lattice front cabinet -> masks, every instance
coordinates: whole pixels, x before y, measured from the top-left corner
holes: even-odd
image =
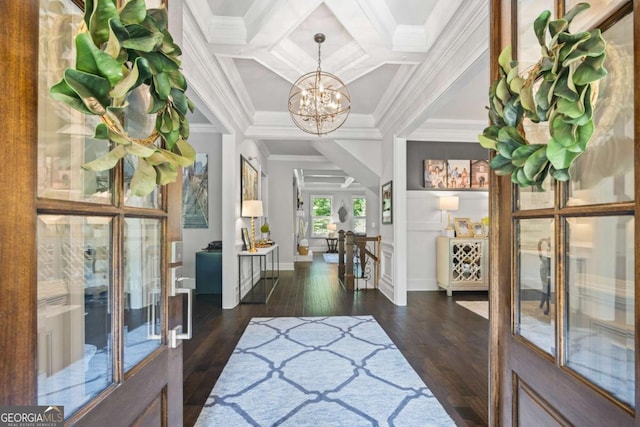
[[[439,286],[447,290],[447,295],[451,296],[454,290],[488,290],[487,274],[488,276],[487,247],[488,243],[486,238],[459,238],[437,237],[436,260],[436,278]]]

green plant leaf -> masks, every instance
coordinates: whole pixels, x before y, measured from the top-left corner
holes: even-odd
[[[498,141],[508,143],[513,143],[518,146],[527,144],[522,136],[515,127],[505,126],[500,129],[498,133]]]
[[[549,10],[545,10],[535,19],[534,24],[534,30],[535,34],[540,46],[546,46],[546,38],[545,36],[547,27],[551,16],[551,12]]]
[[[580,45],[591,37],[591,35],[588,31],[575,34],[565,33],[561,33],[558,37],[558,41],[561,45],[558,55],[559,60],[563,62],[563,66],[567,67],[568,63],[564,60],[571,54],[573,54]]]
[[[570,179],[570,175],[568,169],[559,169],[551,168],[550,172],[553,178],[554,178],[558,181],[567,181]]]
[[[168,74],[162,72],[154,75],[153,78],[153,86],[155,90],[158,95],[159,99],[163,100],[163,101],[167,99],[170,93],[171,89],[171,85]]]
[[[524,174],[529,181],[535,182],[540,174],[544,169],[548,161],[546,153],[547,148],[545,144],[541,146],[538,146],[537,150],[536,150],[529,155],[523,167]]]
[[[507,103],[511,97],[506,81],[506,79],[502,78],[498,83],[498,85],[496,89],[496,95],[504,105]]]
[[[118,18],[118,14],[115,3],[115,0],[95,0],[90,3],[92,3],[91,14],[87,23],[88,29],[96,46],[100,46],[108,40],[110,28],[109,25],[109,20],[113,18]],[[88,4],[85,4],[85,8],[87,8]]]
[[[558,142],[552,137],[548,144],[547,149],[547,156],[553,167],[558,170],[561,169],[568,169],[572,163],[581,153],[577,153],[569,149]]]
[[[75,68],[80,71],[104,77],[108,80],[111,86],[122,80],[123,76],[122,65],[112,56],[97,48],[93,43],[90,34],[86,33],[80,33],[75,37],[76,55],[76,64]]]
[[[583,103],[579,101],[572,102],[564,98],[559,98],[557,102],[557,111],[562,114],[573,119],[580,117],[584,115],[585,111]]]
[[[173,105],[175,106],[176,110],[180,112],[182,115],[186,115],[188,110],[188,106],[187,99],[185,95],[181,90],[175,89],[171,89],[170,94],[173,101]]]
[[[110,94],[113,98],[120,99],[124,99],[126,95],[142,84],[146,80],[151,76],[150,70],[147,62],[144,58],[138,57],[135,61],[131,70],[127,76],[123,79],[111,90]]]
[[[176,144],[176,145],[182,156],[184,158],[192,164],[195,160],[196,156],[196,153],[194,149],[187,141],[183,139],[179,139]]]
[[[513,96],[504,106],[503,116],[505,123],[509,126],[514,127],[520,122],[523,112],[522,108],[517,98]]]
[[[181,118],[180,125],[180,135],[182,139],[186,140],[189,138],[190,132],[190,125],[188,120],[184,117],[185,118]]]
[[[161,136],[162,136],[166,144],[167,148],[171,149],[174,147],[180,136],[179,129],[175,129],[170,132],[166,133],[161,132]]]
[[[149,9],[147,12],[147,16],[152,19],[153,19],[159,30],[163,31],[167,30],[168,24],[168,16],[166,7],[164,5],[159,8]]]
[[[120,12],[120,19],[124,25],[132,24],[138,24],[144,21],[147,15],[146,6],[144,0],[129,0],[122,8]]]
[[[569,72],[565,72],[560,75],[554,88],[554,94],[570,102],[575,102],[578,100],[579,96],[573,81],[570,70]]]
[[[513,164],[519,167],[523,166],[528,158],[535,152],[539,150],[544,147],[544,145],[538,144],[528,144],[519,147],[513,151],[511,156]]]
[[[63,102],[78,111],[84,114],[94,115],[94,114],[85,104],[77,93],[68,85],[64,79],[59,82],[51,87],[50,90],[51,97],[56,100]]]
[[[557,114],[551,119],[550,128],[550,132],[554,140],[559,144],[565,147],[572,145],[576,142],[576,126],[565,122],[562,114]]]
[[[522,107],[526,110],[532,112],[536,112],[536,106],[533,93],[533,87],[530,85],[523,85],[520,91],[520,99]]]
[[[190,159],[177,154],[165,149],[160,149],[161,154],[167,161],[176,166],[188,166],[192,165],[195,158],[195,153],[193,159]]]
[[[169,163],[161,163],[161,164],[154,166],[157,174],[156,181],[156,185],[164,185],[176,181],[177,177],[177,170],[174,166]]]
[[[585,151],[587,147],[589,141],[593,135],[595,131],[595,126],[593,120],[589,120],[583,125],[578,127],[576,133],[576,144],[579,148],[581,152]]]
[[[581,43],[577,44],[575,49],[565,58],[562,65],[567,66],[576,61],[581,60],[586,57],[598,57],[604,54],[606,49],[606,44],[599,29],[594,29],[588,33],[589,37]]]
[[[566,20],[562,19],[550,21],[548,26],[550,34],[552,41],[549,45],[553,45],[553,41],[559,37],[559,35],[567,29],[569,24]]]
[[[545,111],[549,109],[549,93],[553,85],[553,82],[545,80],[543,80],[540,85],[535,95],[535,102],[537,106]]]
[[[144,197],[152,192],[156,187],[156,171],[154,167],[148,163],[143,158],[139,158],[134,174],[131,181],[131,191],[134,196]]]
[[[480,145],[484,148],[493,150],[497,150],[496,144],[496,140],[491,139],[479,133],[478,138]]]
[[[113,149],[106,154],[90,162],[83,164],[82,168],[86,170],[97,171],[102,171],[106,170],[111,169],[117,164],[119,160],[123,158],[127,153],[123,145],[116,145]]]
[[[572,7],[569,11],[566,12],[563,18],[568,22],[571,23],[572,21],[577,15],[590,8],[590,5],[587,3],[581,2]]]
[[[145,146],[141,144],[135,142],[131,142],[130,144],[124,146],[128,154],[136,156],[145,158],[150,156],[158,149],[154,146]]]
[[[102,115],[106,113],[106,107],[110,104],[110,100],[108,93],[111,87],[107,79],[102,77],[72,69],[66,69],[64,73],[64,79],[70,88],[74,90],[79,96],[84,104],[93,114]]]
[[[493,169],[500,169],[506,165],[511,165],[512,163],[510,158],[507,158],[499,154],[497,154],[491,159],[490,163],[490,167]]]
[[[107,140],[109,139],[108,130],[108,129],[105,123],[99,123],[96,127],[95,129],[93,138],[98,139]]]
[[[151,69],[153,73],[158,73],[163,72],[174,71],[179,69],[178,65],[166,56],[160,52],[147,52],[139,51],[139,55],[145,58],[149,63]]]
[[[182,90],[184,93],[187,89],[187,82],[180,70],[173,70],[171,71],[166,71],[166,73],[169,77],[170,82],[172,87]]]
[[[520,94],[523,87],[525,83],[524,79],[520,77],[516,77],[510,82],[509,87],[512,93]]]
[[[512,54],[511,45],[507,45],[502,51],[499,56],[498,58],[498,62],[502,69],[504,70],[505,74],[508,74],[511,70]]]
[[[122,46],[128,49],[144,52],[151,52],[157,49],[161,45],[163,37],[161,33],[153,33],[148,36],[142,37],[131,38],[122,42]]]
[[[577,68],[574,73],[573,79],[575,84],[581,86],[599,80],[607,75],[607,71],[603,66],[605,59],[605,53],[597,57],[587,57]]]

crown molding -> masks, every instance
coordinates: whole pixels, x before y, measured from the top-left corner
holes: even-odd
[[[229,78],[230,85],[234,88],[237,99],[242,109],[248,117],[252,117],[255,113],[255,108],[250,96],[242,79],[232,58],[226,57],[218,59],[222,72]]]
[[[215,125],[211,124],[195,123],[190,123],[189,127],[190,133],[220,133],[220,132]]]
[[[429,141],[448,142],[467,142],[478,143],[477,135],[482,133],[482,131],[487,125],[487,121],[481,120],[465,120],[443,119],[430,119],[408,136],[407,140]]]
[[[466,1],[456,11],[457,17],[435,42],[426,61],[419,66],[410,80],[396,99],[403,102],[396,101],[386,114],[380,117],[379,127],[383,134],[394,134],[399,136],[410,134],[427,118],[429,108],[460,76],[464,71],[480,57],[486,53],[488,45],[488,29],[486,25],[489,15],[488,2],[481,0]]]
[[[247,32],[244,19],[241,17],[217,16],[211,16],[207,29],[207,40],[209,43],[216,44],[247,45]]]
[[[427,39],[427,34],[423,26],[407,25],[397,25],[393,35],[393,50],[411,52],[428,52],[430,46],[432,41]]]

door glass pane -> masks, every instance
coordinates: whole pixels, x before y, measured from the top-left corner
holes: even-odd
[[[634,219],[630,216],[611,216],[613,217],[573,218],[567,220],[568,234],[568,246],[566,279],[567,298],[566,365],[628,404],[634,405],[635,399],[634,342],[635,338],[634,303]]]
[[[517,297],[517,301],[515,317],[515,332],[548,353],[555,355],[555,303],[554,270],[553,219],[525,219],[517,222]]]
[[[153,351],[160,345],[162,320],[161,275],[161,221],[156,219],[149,219],[127,218],[125,222],[124,245],[125,274],[124,293],[125,300],[124,361],[125,370],[129,369]]]
[[[149,105],[150,94],[148,85],[142,85],[130,94],[127,98],[129,104],[125,110],[126,120],[125,126],[129,135],[135,138],[146,138],[151,135],[155,127],[156,115],[150,115],[145,113]],[[126,206],[150,208],[159,208],[161,203],[160,194],[160,187],[157,186],[151,193],[146,196],[141,197],[132,195],[130,189],[130,185],[133,178],[135,169],[139,163],[139,158],[134,156],[126,156],[124,162],[125,190],[125,202]],[[161,140],[157,139],[155,143],[158,144]]]
[[[587,149],[570,170],[572,178],[570,182],[568,205],[581,205],[630,201],[634,200],[634,114],[633,93],[634,89],[633,66],[633,26],[632,15],[628,15],[603,34],[607,44],[607,53],[606,68],[610,74],[599,82],[598,99],[594,115],[596,129]]]
[[[603,17],[609,16],[613,12],[624,4],[628,0],[590,0],[589,3],[591,7],[581,13],[575,18],[572,21],[570,29],[571,33],[588,30],[599,24]],[[574,7],[575,5],[584,1],[585,0],[565,0],[567,11]]]
[[[112,383],[111,318],[110,296],[111,292],[110,254],[111,240],[111,219],[107,217],[85,217],[50,215],[39,215],[37,226],[37,242],[38,246],[37,271],[38,276],[37,345],[38,405],[64,405],[66,417],[70,415]]]
[[[552,13],[552,20],[554,15],[554,0],[517,0],[517,52],[516,52],[519,65],[519,72],[521,75],[529,71],[540,58],[540,46],[535,35],[533,28],[533,22],[543,10],[550,10]]]
[[[555,186],[555,181],[548,176],[543,183],[543,190],[539,190],[535,187],[525,187],[515,186],[516,190],[516,196],[517,200],[516,205],[518,210],[524,210],[554,208]]]
[[[79,24],[82,20],[82,15],[78,7],[69,0],[63,2],[55,0],[40,0],[40,36],[38,100],[38,156],[37,160],[38,186],[38,196],[48,198],[111,204],[111,177],[109,171],[95,172],[82,169],[82,165],[107,153],[110,148],[108,141],[92,139],[98,118],[94,116],[88,116],[69,107],[65,103],[51,99],[49,88],[61,80],[65,68],[74,66],[75,60],[74,38]]]

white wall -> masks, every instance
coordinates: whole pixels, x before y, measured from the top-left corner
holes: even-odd
[[[183,229],[183,269],[182,273],[184,277],[195,278],[195,254],[207,245],[212,240],[222,240],[222,224],[221,217],[222,195],[222,174],[221,167],[222,161],[221,157],[222,143],[221,134],[214,131],[212,127],[191,127],[189,142],[194,148],[197,153],[208,153],[208,202],[209,220],[208,229]]]
[[[447,214],[440,211],[438,207],[439,197],[453,195],[459,197],[459,209],[451,214],[452,225],[455,217],[470,218],[472,222],[479,222],[482,217],[488,216],[488,192],[482,191],[407,191],[407,289],[411,291],[438,290],[435,267],[436,263],[436,238],[441,235],[447,223]]]

